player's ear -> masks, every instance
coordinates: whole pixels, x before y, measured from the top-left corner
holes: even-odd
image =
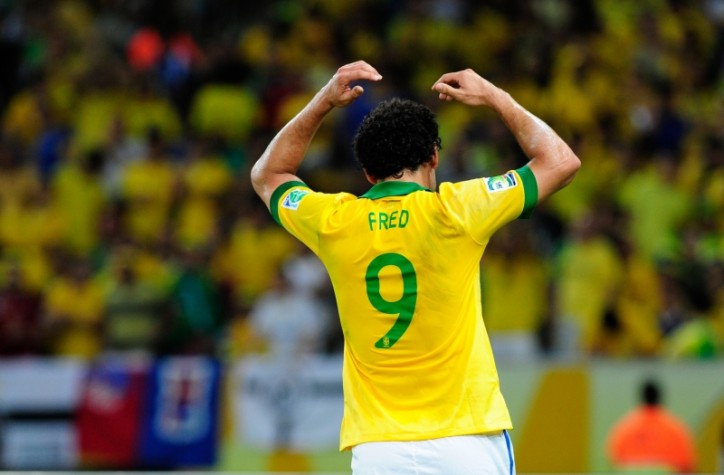
[[[432,169],[436,169],[438,167],[439,163],[439,152],[437,148],[435,148],[434,151],[433,155],[430,162]]]
[[[372,175],[368,174],[366,170],[363,169],[364,174],[368,182],[373,185],[377,184],[378,180],[374,177]]]

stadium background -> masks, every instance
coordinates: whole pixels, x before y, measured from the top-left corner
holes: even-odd
[[[253,470],[292,467],[345,472],[349,455],[336,453],[320,421],[336,421],[333,369],[341,344],[330,290],[315,261],[273,222],[251,191],[247,170],[274,134],[343,63],[363,58],[386,77],[350,108],[335,112],[321,129],[299,174],[320,191],[366,190],[348,145],[360,118],[381,98],[399,94],[430,104],[440,120],[443,150],[440,179],[455,180],[502,172],[525,162],[512,138],[493,116],[450,104],[439,105],[428,87],[444,72],[469,66],[496,83],[559,131],[581,158],[584,166],[571,186],[538,208],[532,220],[513,224],[492,240],[482,266],[485,320],[495,344],[499,343],[501,380],[513,414],[520,472],[587,472],[608,470],[602,448],[606,431],[636,400],[636,385],[652,374],[665,381],[666,400],[696,431],[703,472],[723,471],[724,365],[724,1],[675,0],[387,1],[273,1],[256,4],[221,0],[137,1],[1,1],[0,7],[0,468],[186,468]],[[264,375],[289,369],[289,361],[303,362],[315,383],[308,414],[328,398],[318,419],[295,431],[316,435],[322,447],[295,449],[294,430],[248,425],[249,412],[263,416],[264,390],[235,392],[237,380],[262,389]],[[194,421],[189,402],[207,402],[208,434],[221,434],[204,440],[140,440],[151,415],[128,401],[159,401],[157,379],[169,361],[201,368],[183,383],[180,423]],[[80,420],[85,401],[99,395],[124,400],[137,425],[126,429],[127,459],[87,446]],[[195,383],[217,380],[219,393],[190,397]],[[169,458],[161,461],[142,458],[153,444],[168,444]],[[524,355],[515,352],[517,341],[535,343]],[[286,411],[284,387],[275,407]],[[243,380],[257,371],[262,382]],[[116,426],[100,424],[110,434]]]

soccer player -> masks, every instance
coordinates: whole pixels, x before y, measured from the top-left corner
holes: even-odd
[[[507,430],[512,427],[481,314],[479,262],[491,234],[509,221],[529,215],[536,203],[570,182],[580,165],[579,159],[553,130],[502,91],[470,69],[445,74],[431,86],[441,100],[491,108],[501,117],[531,161],[525,166],[499,175],[457,183],[435,183],[440,149],[437,121],[429,108],[412,101],[397,99],[382,102],[364,119],[354,139],[355,155],[372,187],[364,195],[316,193],[295,175],[322,120],[333,108],[347,106],[365,92],[359,81],[382,81],[378,71],[363,60],[342,66],[319,92],[273,139],[251,171],[252,185],[279,224],[311,248],[325,264],[334,287],[345,342],[343,372],[345,411],[341,428],[340,449],[351,449],[353,474],[421,473],[448,474],[514,473],[514,458]]]

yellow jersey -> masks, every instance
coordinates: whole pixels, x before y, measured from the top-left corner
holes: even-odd
[[[466,434],[490,433],[512,428],[510,417],[500,389],[498,376],[482,316],[479,272],[479,263],[490,236],[504,224],[529,214],[537,201],[537,185],[533,174],[527,166],[500,176],[475,179],[457,183],[442,183],[436,193],[415,183],[395,181],[378,183],[360,197],[347,193],[328,194],[313,191],[300,181],[291,181],[278,186],[270,201],[270,210],[276,221],[315,252],[326,266],[333,284],[345,342],[343,370],[344,409],[339,448],[345,450],[363,442],[419,440]]]

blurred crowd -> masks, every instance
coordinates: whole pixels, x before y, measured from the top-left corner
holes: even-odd
[[[712,358],[724,353],[724,0],[548,0],[475,2],[460,0],[289,0],[252,3],[227,0],[3,0],[0,9],[0,356],[53,355],[93,358],[109,352],[235,356],[263,351],[287,357],[304,352],[339,352],[342,343],[331,286],[320,262],[274,222],[250,188],[248,170],[270,139],[344,63],[364,58],[385,76],[350,107],[333,112],[313,142],[299,176],[318,190],[364,192],[367,185],[353,161],[350,142],[359,121],[381,98],[403,96],[429,104],[439,118],[443,148],[438,182],[495,175],[527,162],[511,135],[493,114],[449,103],[439,104],[429,87],[443,72],[470,67],[504,89],[563,136],[582,160],[582,169],[571,186],[538,207],[532,219],[511,224],[492,239],[481,265],[483,314],[499,359],[522,360],[539,357]]]

